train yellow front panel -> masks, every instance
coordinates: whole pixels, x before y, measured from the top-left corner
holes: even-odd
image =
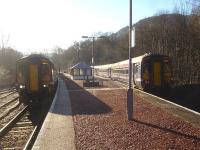
[[[33,64],[32,64],[30,65],[29,66],[29,80],[30,86],[29,84],[30,90],[31,91],[38,91],[39,87],[38,82],[38,69],[37,65]]]
[[[161,84],[161,63],[159,62],[154,62],[154,68],[153,66],[154,72],[154,85],[156,86],[160,86]]]

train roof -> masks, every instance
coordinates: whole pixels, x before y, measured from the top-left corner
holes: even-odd
[[[25,56],[20,59],[20,60],[24,59],[35,58],[42,58],[49,59],[44,56],[40,54],[30,54],[32,55]]]
[[[111,67],[116,68],[120,66],[124,66],[125,68],[129,66],[127,65],[129,62],[128,58],[127,60],[122,61],[115,63],[103,65],[95,66],[95,68],[103,69],[104,67],[104,69],[109,68]],[[132,63],[134,63],[142,60],[143,57],[147,55],[145,53],[144,55],[133,58],[132,59]]]
[[[127,68],[129,63],[129,59],[128,59],[126,60],[125,60],[115,63],[103,65],[95,66],[95,68],[104,69],[113,67],[111,68],[118,68],[120,65],[120,69],[122,67]],[[132,63],[134,63],[141,62],[143,58],[148,57],[160,57],[164,56],[168,57],[165,55],[154,53],[144,53],[146,54],[136,57],[132,58]]]
[[[20,63],[26,62],[40,60],[44,60],[50,62],[52,64],[53,64],[48,58],[40,54],[30,54],[32,55],[22,57],[22,58],[17,61],[18,63],[22,62]]]

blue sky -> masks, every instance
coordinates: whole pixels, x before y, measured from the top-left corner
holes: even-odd
[[[66,48],[73,44],[74,41],[80,41],[82,35],[86,35],[90,36],[98,32],[116,32],[129,24],[129,0],[16,0],[0,0],[0,16],[1,20],[0,27],[0,41],[4,40],[4,44],[25,53],[49,51],[57,46],[59,47]],[[178,5],[186,0],[133,0],[133,21],[134,23],[141,19],[151,16],[161,10],[165,10],[172,11],[176,5]],[[3,46],[1,41],[0,46]]]

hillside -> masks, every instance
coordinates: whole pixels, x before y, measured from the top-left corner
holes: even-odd
[[[147,52],[158,53],[169,55],[172,59],[173,70],[174,74],[174,80],[177,84],[196,83],[200,83],[200,46],[199,42],[200,38],[200,17],[196,15],[192,15],[168,14],[162,14],[162,15],[150,17],[145,19],[141,20],[135,24],[136,32],[136,46],[133,50],[134,57],[143,54]],[[96,65],[111,63],[123,60],[128,58],[128,27],[124,27],[117,32],[108,35],[107,33],[98,36],[107,36],[103,39],[96,39],[94,45],[94,61]],[[66,67],[74,64],[78,62],[78,53],[80,57],[79,61],[87,62],[86,63],[91,65],[91,57],[92,41],[87,40],[82,42],[77,42],[66,50],[64,50],[59,58],[61,65]]]

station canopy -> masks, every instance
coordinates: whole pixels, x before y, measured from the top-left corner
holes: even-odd
[[[92,69],[90,66],[83,62],[80,62],[71,67],[71,69]]]
[[[78,63],[69,69],[71,70],[70,73],[72,79],[75,80],[87,80],[92,78],[92,68],[88,65],[83,62],[79,62],[81,63]]]

